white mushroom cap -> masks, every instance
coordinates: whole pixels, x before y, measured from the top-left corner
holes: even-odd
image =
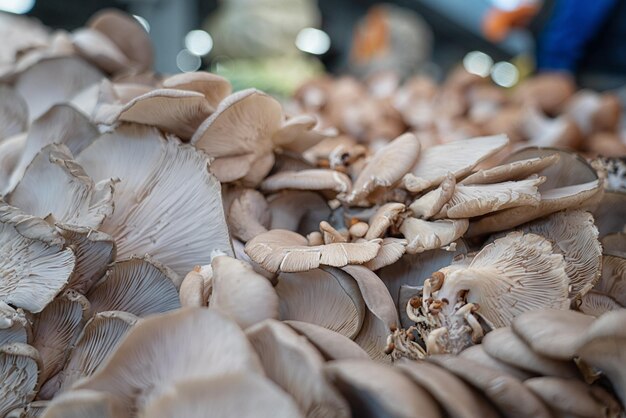
[[[6,194],[14,186],[11,182],[11,175],[17,165],[26,146],[27,133],[22,133],[0,141],[0,195]]]
[[[321,129],[317,127],[318,121],[316,117],[309,115],[303,114],[289,118],[283,122],[281,128],[273,134],[272,140],[275,145],[279,146],[285,150],[297,153],[303,153],[323,140],[328,137],[334,137],[337,133],[336,129],[331,128]]]
[[[285,171],[272,175],[266,178],[261,185],[262,189],[267,192],[272,192],[287,189],[318,191],[328,190],[343,194],[348,193],[352,187],[350,178],[344,174],[334,170],[326,169],[312,169],[293,172]]]
[[[18,407],[23,407],[35,397],[39,382],[39,372],[41,368],[41,359],[36,349],[26,344],[20,343],[13,343],[0,346],[0,415],[5,416],[11,411]]]
[[[61,394],[53,399],[43,412],[43,417],[48,418],[79,418],[88,417],[111,418],[125,418],[129,417],[122,404],[115,398],[109,394],[90,390],[79,390]]]
[[[580,300],[576,304],[576,308],[580,311],[588,315],[598,317],[610,311],[615,310],[622,309],[625,307],[618,303],[611,297],[605,294],[591,290],[580,298]]]
[[[449,172],[453,173],[457,179],[470,173],[477,164],[501,150],[508,144],[508,138],[504,135],[481,137],[451,142],[423,150],[417,162],[411,170],[403,179],[403,185],[408,190],[415,193],[440,184]]]
[[[437,298],[442,301],[445,297],[449,302],[443,310],[452,309],[459,299],[461,291],[468,291],[465,300],[469,303],[477,303],[480,307],[478,312],[496,327],[508,326],[513,318],[527,311],[542,308],[567,309],[569,305],[568,292],[569,280],[565,272],[565,263],[561,254],[552,254],[552,245],[545,239],[537,235],[512,232],[484,247],[472,260],[468,266],[452,270],[445,278],[442,286],[437,292]]]
[[[382,238],[386,231],[393,223],[397,221],[398,217],[406,208],[404,204],[395,202],[391,202],[381,205],[374,214],[369,218],[369,228],[365,236],[365,239],[369,240],[377,238]]]
[[[379,416],[391,416],[401,418],[411,418],[417,415],[426,418],[437,418],[441,416],[438,404],[427,391],[416,385],[398,369],[384,365],[361,360],[340,360],[327,363],[325,367],[325,373],[351,404],[354,414],[359,416],[359,406],[364,404],[379,412]]]
[[[208,102],[213,108],[217,108],[220,102],[229,95],[231,94],[232,88],[230,82],[226,79],[218,75],[202,71],[187,73],[182,73],[170,76],[164,79],[162,83],[164,88],[171,89],[179,89],[198,92],[203,94]]]
[[[279,315],[279,297],[268,279],[255,272],[250,265],[243,261],[223,255],[214,257],[211,264],[213,273],[211,282],[212,289],[208,305],[211,309],[217,309],[224,313],[231,318],[243,329],[247,328],[266,319],[277,319]]]
[[[134,256],[128,259],[116,261],[106,272],[104,276],[90,290],[87,296],[91,304],[90,315],[105,311],[123,311],[141,317],[153,314],[166,312],[180,308],[180,303],[177,290],[180,285],[181,280],[175,273],[165,266],[153,260],[149,256],[139,257]]]
[[[358,345],[353,341],[341,334],[311,323],[291,320],[283,321],[283,322],[308,339],[326,360],[357,359],[369,360],[369,355]]]
[[[268,227],[270,226],[271,214],[269,207],[263,195],[257,191],[252,189],[243,189],[234,199],[227,209],[227,218],[231,233],[236,238],[245,243],[254,237],[262,233],[266,232]]]
[[[339,269],[329,268],[325,269],[315,269],[298,273],[282,273],[276,286],[276,291],[280,301],[280,320],[295,320],[315,324],[344,335],[348,338],[353,339],[357,336],[362,327],[365,315],[365,303],[358,286],[352,277]]]
[[[75,384],[74,390],[91,389],[112,394],[122,400],[128,411],[140,409],[176,383],[199,377],[213,377],[243,371],[250,373],[263,373],[257,357],[243,333],[235,323],[225,318],[216,311],[202,308],[185,308],[179,310],[141,320],[135,325],[101,367],[91,376]]]
[[[358,243],[336,243],[324,245],[309,246],[306,238],[294,232],[278,229],[274,229],[255,237],[246,244],[245,250],[252,260],[258,263],[269,272],[290,272],[307,271],[323,265],[342,267],[349,264],[361,264],[371,260],[379,253],[381,239],[377,239]]]
[[[66,284],[74,271],[75,263],[75,256],[71,249],[63,248],[64,240],[57,232],[43,220],[24,214],[16,208],[9,206],[0,200],[0,255],[0,269],[4,272],[0,281],[0,300],[15,307],[20,307],[35,313],[40,312]]]
[[[115,132],[103,135],[79,155],[77,159],[95,181],[116,176],[121,180],[116,186],[114,198],[115,210],[106,220],[100,229],[113,237],[117,245],[117,254],[119,258],[148,254],[157,261],[163,263],[182,276],[198,264],[209,264],[211,250],[219,250],[227,254],[233,254],[222,207],[220,187],[217,179],[208,172],[208,159],[189,145],[182,145],[175,140],[163,138],[155,129],[129,125],[117,128]],[[136,155],[142,155],[141,159],[137,160]]]
[[[523,381],[534,376],[534,374],[510,365],[492,357],[486,352],[482,344],[476,344],[478,345],[473,345],[462,351],[459,355],[459,357],[473,361],[482,365],[485,367],[493,369],[511,376],[519,380]]]
[[[413,167],[417,160],[420,150],[420,143],[414,135],[410,133],[406,133],[393,140],[377,151],[366,164],[359,174],[355,181],[351,191],[345,198],[346,203],[357,203],[364,199],[378,188],[383,187],[390,187],[395,184]]]
[[[193,270],[186,275],[181,284],[179,291],[179,296],[182,307],[194,307],[207,306],[212,289],[212,279],[213,273],[211,265],[207,265],[205,266],[195,266]]]
[[[319,352],[304,338],[300,336],[288,326],[275,320],[266,320],[246,330],[246,335],[257,353],[268,377],[293,397],[306,417],[350,417],[350,410],[346,402],[326,380],[322,371],[324,360]]]
[[[400,231],[408,241],[406,249],[407,253],[412,254],[420,253],[429,250],[445,247],[461,237],[467,230],[469,223],[467,219],[463,219],[427,221],[410,217],[403,220],[400,227]]]
[[[318,193],[307,191],[286,191],[279,194],[272,195],[268,199],[269,206],[271,214],[271,229],[283,229],[297,232],[301,234],[307,234],[313,231],[317,231],[320,222],[329,218],[332,213],[325,199]]]
[[[32,339],[32,333],[29,322],[23,310],[18,308],[17,310],[13,308],[4,302],[0,301],[0,346],[15,342],[23,343],[25,344]]]
[[[147,418],[168,418],[179,416],[189,418],[218,418],[229,416],[244,418],[300,418],[304,416],[299,410],[294,400],[269,380],[259,375],[242,372],[235,372],[223,376],[208,378],[194,378],[176,384],[169,390],[146,406],[140,417]]]
[[[387,237],[382,240],[380,249],[375,258],[365,263],[363,265],[373,271],[379,270],[379,269],[392,264],[399,260],[406,252],[407,240],[391,237]]]
[[[558,161],[561,156],[558,154],[551,154],[540,156],[512,162],[487,169],[482,169],[477,172],[472,174],[461,181],[460,184],[468,185],[471,184],[492,184],[506,181],[521,180],[527,178],[533,174],[540,172]]]
[[[0,142],[12,136],[26,131],[29,123],[28,114],[28,108],[23,98],[8,86],[0,85]]]
[[[617,302],[623,306],[626,306],[626,258],[618,257],[605,254],[602,258],[602,272],[600,280],[593,289],[612,297]]]
[[[455,191],[456,180],[453,174],[448,172],[448,174],[437,188],[425,194],[414,201],[409,207],[413,217],[424,219],[429,219],[437,214],[452,197]]]
[[[121,50],[104,34],[96,30],[89,28],[79,28],[71,34],[72,44],[80,55],[107,73],[114,73],[125,69],[131,66],[131,63]]]

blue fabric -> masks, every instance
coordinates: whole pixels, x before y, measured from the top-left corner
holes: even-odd
[[[611,12],[617,4],[619,0],[557,0],[550,18],[543,33],[539,39],[537,62],[538,69],[543,71],[550,70],[574,72],[585,53],[585,48],[601,29],[602,25],[609,17]]]

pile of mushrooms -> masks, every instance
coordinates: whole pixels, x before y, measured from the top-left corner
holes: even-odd
[[[619,417],[626,402],[626,266],[625,193],[610,189],[605,168],[569,150],[533,146],[512,150],[510,136],[498,132],[434,142],[407,130],[404,122],[392,129],[384,124],[394,120],[375,109],[367,130],[352,115],[373,111],[369,103],[344,93],[355,101],[338,110],[303,86],[295,101],[326,103],[310,113],[290,113],[278,100],[255,89],[233,92],[228,80],[204,71],[168,76],[151,73],[152,49],[146,33],[134,19],[118,11],[102,11],[74,33],[54,32],[24,18],[1,16],[10,35],[0,54],[0,416],[14,417],[416,417]],[[448,82],[467,92],[483,84],[456,75]],[[328,114],[349,118],[333,122],[342,132],[353,128],[363,134],[339,135],[325,120]],[[464,103],[444,87],[436,102]],[[430,106],[413,103],[406,108],[419,113]],[[414,93],[407,85],[397,91]]]

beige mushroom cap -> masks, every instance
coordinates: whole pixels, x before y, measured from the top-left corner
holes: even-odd
[[[328,128],[326,129],[321,129],[317,127],[318,121],[316,117],[309,115],[303,114],[288,118],[287,120],[283,122],[281,128],[275,132],[272,138],[273,143],[285,150],[297,153],[302,153],[304,158],[309,161],[314,162],[305,157],[305,151],[329,137],[334,137],[337,133],[335,129]]]
[[[4,85],[0,85],[0,143],[10,137],[26,131],[29,123],[28,112],[28,108],[23,98],[10,87]]]
[[[171,89],[178,89],[198,92],[203,94],[208,102],[213,108],[217,108],[220,102],[229,95],[231,94],[232,86],[228,80],[218,75],[202,71],[178,74],[165,78],[162,83],[164,88]]]
[[[312,169],[294,172],[290,171],[286,171],[275,174],[268,177],[262,183],[261,188],[268,193],[285,189],[306,190],[314,191],[321,190],[325,190],[334,191],[341,194],[348,193],[352,186],[350,178],[344,174],[334,170],[326,169]]]
[[[176,384],[170,389],[147,405],[140,416],[144,418],[170,418],[178,416],[189,418],[219,418],[227,416],[235,416],[241,418],[300,418],[304,416],[299,410],[293,399],[269,380],[260,375],[242,372],[234,372],[223,376],[208,378],[194,378]]]
[[[0,391],[0,415],[5,416],[11,411],[18,407],[24,406],[35,397],[37,388],[39,383],[39,372],[41,368],[41,359],[36,349],[26,344],[20,343],[13,343],[0,346]]]
[[[469,225],[468,219],[463,219],[428,221],[409,217],[405,219],[400,227],[400,231],[408,241],[406,252],[410,254],[420,253],[425,251],[444,247],[463,236]]]
[[[227,218],[232,235],[238,239],[245,243],[256,236],[267,231],[271,221],[271,214],[267,202],[262,194],[252,189],[243,189],[234,199],[227,209]]]
[[[460,184],[490,184],[507,181],[521,180],[539,172],[557,162],[560,158],[559,154],[551,154],[512,162],[487,169],[482,169],[460,181]]]
[[[623,306],[626,306],[626,258],[604,254],[602,260],[602,272],[600,280],[593,289],[612,297],[616,301]]]
[[[523,381],[534,376],[533,374],[524,370],[514,367],[491,356],[486,352],[482,344],[478,344],[468,347],[459,354],[459,357],[473,361],[487,367],[509,375],[521,381]]]
[[[311,323],[291,320],[283,321],[300,334],[306,337],[317,349],[327,361],[333,360],[352,359],[369,359],[368,354],[358,345],[353,341],[339,333]]]
[[[43,412],[43,418],[74,418],[93,417],[110,418],[114,417],[119,418],[125,418],[129,417],[128,413],[124,409],[122,404],[113,396],[106,393],[90,390],[79,390],[61,394],[53,399]]]
[[[107,73],[113,73],[130,68],[132,64],[122,51],[118,47],[114,42],[101,32],[90,28],[79,28],[71,34],[72,44],[79,54],[92,63]]]
[[[580,298],[576,306],[578,310],[588,315],[598,317],[610,311],[621,309],[625,308],[617,302],[611,297],[605,294],[591,290]]]
[[[375,258],[363,264],[366,267],[373,271],[375,271],[392,264],[397,261],[405,254],[408,242],[404,239],[395,238],[391,237],[387,237],[382,240],[380,249]]]
[[[446,177],[437,188],[421,196],[408,206],[412,213],[412,216],[421,219],[429,219],[439,213],[444,206],[452,197],[455,191],[456,179],[452,173],[448,173]]]
[[[393,223],[397,221],[398,217],[406,208],[404,204],[395,202],[389,202],[379,207],[369,220],[369,228],[364,238],[367,240],[378,238],[382,238],[387,230]]]

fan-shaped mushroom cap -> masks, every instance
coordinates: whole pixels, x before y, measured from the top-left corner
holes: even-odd
[[[601,316],[591,324],[578,345],[577,353],[585,363],[603,372],[611,382],[616,394],[621,401],[622,405],[626,404],[626,369],[623,362],[626,357],[626,324],[626,309],[611,311]]]
[[[342,270],[349,274],[356,281],[367,308],[365,318],[359,333],[354,340],[358,344],[369,354],[372,359],[379,361],[389,361],[390,357],[385,354],[385,350],[387,346],[387,337],[392,330],[398,327],[399,321],[396,308],[388,291],[378,276],[370,270],[362,266],[346,266]]]
[[[54,104],[68,101],[79,91],[92,84],[99,82],[104,77],[100,71],[78,57],[68,56],[44,59],[22,72],[17,78],[15,85],[15,89],[24,99],[28,106],[30,122],[34,120],[43,114]],[[55,74],[54,82],[50,82],[50,74]]]
[[[153,52],[152,43],[148,35],[142,26],[132,17],[116,9],[103,9],[90,18],[86,26],[102,33],[114,43],[134,65],[138,71],[147,70],[153,67]]]
[[[207,306],[212,289],[212,279],[213,273],[211,265],[205,266],[195,266],[193,270],[188,273],[183,280],[179,290],[179,298],[183,307],[194,307]]]
[[[0,268],[3,272],[0,282],[0,300],[10,305],[28,310],[34,313],[40,312],[66,284],[71,276],[75,266],[75,256],[71,249],[63,248],[64,240],[56,231],[43,220],[24,214],[16,208],[9,206],[0,200]]]
[[[23,98],[8,86],[0,85],[0,142],[7,138],[26,131],[29,123],[28,112],[28,108]]]
[[[563,415],[590,418],[608,416],[608,407],[604,405],[601,401],[593,396],[593,391],[591,387],[580,381],[555,377],[544,376],[528,379],[523,383],[527,387],[548,406],[560,416]]]
[[[426,390],[437,400],[439,404],[450,418],[475,418],[479,417],[488,418],[494,418],[499,416],[498,412],[491,405],[491,404],[479,395],[469,386],[464,383],[458,378],[444,369],[424,361],[413,361],[401,360],[398,365],[402,372],[416,384]]]
[[[528,389],[516,379],[496,370],[488,368],[469,360],[450,355],[436,355],[428,357],[430,361],[444,368],[478,389],[504,414],[508,417],[541,417],[550,418],[551,414],[543,403]]]
[[[369,240],[382,237],[390,226],[398,219],[398,217],[406,208],[404,204],[395,202],[390,202],[382,205],[369,219],[369,227],[365,236],[365,240]]]
[[[369,359],[369,355],[357,344],[343,335],[327,328],[310,323],[292,320],[287,320],[283,322],[288,325],[300,334],[307,338],[327,361],[333,360],[352,359]]]
[[[570,379],[579,377],[577,370],[572,362],[567,362],[551,359],[536,353],[508,327],[496,329],[488,333],[483,339],[481,344],[487,354],[496,359],[515,367],[530,371],[536,374],[560,377]]]
[[[429,250],[445,247],[461,237],[467,230],[469,223],[467,219],[463,219],[428,221],[409,217],[405,219],[400,227],[400,231],[408,241],[406,249],[407,253],[412,254],[420,253]]]
[[[129,313],[117,311],[99,312],[89,320],[72,346],[68,358],[62,371],[44,384],[39,393],[39,399],[51,399],[57,391],[64,391],[71,387],[75,382],[84,377],[92,375],[109,355],[114,352],[120,341],[137,321],[137,317]]]
[[[22,154],[26,146],[27,135],[25,132],[0,141],[0,195],[6,194],[14,185],[11,181],[11,173],[15,171],[15,168],[18,164]]]
[[[342,135],[336,137],[326,138],[307,149],[300,152],[302,159],[312,165],[327,165],[334,169],[341,166],[345,166],[354,162],[359,158],[365,156],[367,148],[361,144],[357,143],[354,138]]]
[[[432,418],[441,417],[441,413],[437,404],[428,392],[416,385],[398,369],[388,366],[361,360],[340,360],[327,363],[324,370],[327,376],[346,398],[351,405],[354,414],[359,416],[359,407],[362,411],[363,404],[368,405],[368,409],[379,411],[379,416],[389,416],[406,418],[418,416],[426,418]]]
[[[309,246],[306,238],[294,232],[278,229],[274,229],[255,237],[246,244],[245,250],[251,259],[270,272],[292,272],[307,271],[323,265],[341,267],[351,264],[360,264],[372,260],[379,252],[381,239],[377,239],[358,243],[336,243],[324,245]]]
[[[162,315],[149,317],[136,324],[102,366],[92,376],[77,383],[73,389],[90,389],[113,394],[123,402],[128,411],[140,409],[164,391],[178,382],[198,377],[212,377],[241,371],[262,373],[261,365],[245,336],[238,326],[215,311],[202,308],[185,308]]]
[[[36,318],[34,322],[32,346],[39,352],[43,365],[40,375],[41,382],[45,382],[63,368],[68,354],[68,348],[75,340],[87,316],[89,309],[89,302],[84,296],[74,290],[68,289],[49,304]]]
[[[212,266],[213,276],[211,281],[212,287],[211,295],[208,304],[210,308],[220,310],[231,318],[243,329],[269,318],[276,319],[279,315],[279,298],[270,281],[253,270],[251,266],[243,261],[220,255],[213,258],[211,265]]]
[[[414,135],[410,133],[406,133],[393,140],[377,151],[366,164],[355,181],[352,189],[345,199],[346,203],[356,203],[364,199],[377,188],[382,187],[390,187],[395,184],[413,167],[417,160],[420,150],[420,143]]]
[[[89,28],[79,28],[71,34],[72,44],[79,54],[105,72],[110,73],[121,71],[131,66],[131,63],[121,50],[104,34],[96,30]]]
[[[269,176],[265,179],[261,185],[262,189],[267,192],[273,192],[288,189],[316,191],[328,190],[343,194],[347,193],[351,188],[351,182],[349,177],[344,174],[334,170],[326,169],[311,169],[294,172],[286,171]]]
[[[48,29],[38,20],[31,17],[10,13],[3,13],[0,17],[0,27],[2,31],[0,35],[4,41],[2,51],[0,55],[0,67],[14,63],[19,51],[35,48],[39,48],[46,47],[49,43],[50,34]]]
[[[478,184],[490,184],[508,181],[521,180],[539,172],[556,163],[560,158],[559,154],[548,154],[550,155],[540,156],[512,162],[487,169],[482,169],[472,174],[461,181],[459,183],[465,185]]]
[[[20,343],[12,343],[0,346],[0,415],[4,416],[17,407],[23,407],[35,397],[39,381],[39,371],[41,368],[41,359],[36,349],[26,344]]]
[[[616,256],[626,258],[626,232],[619,232],[606,235],[601,239],[603,254],[608,255]]]
[[[275,320],[267,320],[253,326],[246,331],[246,335],[258,354],[267,376],[293,397],[306,417],[347,417],[351,415],[347,404],[330,384],[326,381],[322,372],[324,360],[317,350],[304,338],[300,336],[288,326]]]
[[[331,214],[331,210],[326,202],[318,193],[305,191],[286,191],[279,194],[273,195],[268,198],[269,207],[271,214],[271,229],[284,229],[297,232],[304,235],[317,230],[320,222],[329,218]]]
[[[595,223],[599,231],[599,236],[603,237],[611,233],[623,232],[626,225],[626,193],[622,191],[606,190],[600,202],[593,212]]]
[[[95,181],[114,176],[121,178],[114,195],[115,211],[103,224],[100,229],[113,237],[117,245],[117,254],[120,259],[135,255],[149,254],[157,261],[163,263],[182,276],[198,264],[209,264],[211,250],[219,250],[227,254],[233,254],[223,212],[219,182],[207,171],[208,159],[189,145],[180,145],[177,141],[164,139],[155,129],[129,125],[102,136],[80,154],[77,159]],[[142,155],[141,159],[137,160],[136,155]]]
[[[334,137],[338,132],[333,128],[321,129],[317,127],[318,121],[316,117],[309,115],[303,114],[288,118],[282,125],[279,130],[274,133],[272,140],[275,145],[279,146],[285,150],[297,153],[302,153],[319,143],[328,137]],[[314,162],[305,157],[308,162]]]
[[[72,247],[76,257],[76,266],[73,274],[68,283],[68,287],[74,289],[80,293],[85,294],[89,291],[95,282],[102,277],[108,266],[114,259],[116,255],[116,250],[115,243],[112,237],[102,232],[86,227],[73,226],[57,223],[57,229],[64,239],[67,244]]]
[[[604,254],[602,261],[602,274],[600,280],[593,289],[612,297],[617,302],[623,306],[626,306],[626,258],[609,255]]]
[[[523,381],[535,375],[534,374],[510,365],[492,357],[486,352],[482,344],[479,344],[468,347],[459,354],[459,357],[473,361],[482,365],[485,367],[493,369],[511,376],[521,381]]]
[[[237,372],[223,376],[211,378],[196,378],[177,383],[169,390],[146,406],[141,417],[148,418],[172,418],[178,416],[183,416],[189,418],[216,418],[228,416],[234,416],[242,418],[299,418],[303,416],[293,399],[286,394],[269,380],[259,375],[241,372]]]
[[[454,174],[457,179],[470,173],[477,164],[501,150],[508,144],[508,138],[504,135],[495,135],[451,142],[426,149],[420,155],[417,162],[411,170],[403,179],[403,184],[406,189],[415,193],[440,184],[449,172]]]
[[[215,159],[211,170],[220,181],[227,182],[250,177],[252,181],[248,181],[254,186],[269,173],[273,164],[272,142],[271,137],[280,127],[282,116],[282,110],[279,102],[269,96],[254,89],[248,89],[233,94],[222,100],[216,111],[200,125],[191,139],[191,143]],[[239,166],[237,172],[233,172],[231,166],[235,161]],[[264,163],[265,159],[272,163]]]
[[[436,217],[443,218],[467,218],[479,216],[505,209],[515,207],[538,206],[541,197],[537,187],[545,181],[545,176],[531,179],[490,184],[464,185],[460,184],[455,187],[451,197],[443,206]]]
[[[149,256],[139,257],[134,256],[128,259],[116,261],[108,270],[98,283],[93,286],[87,296],[91,304],[90,315],[105,311],[123,311],[141,317],[157,313],[161,313],[180,308],[180,303],[177,290],[180,285],[181,280],[175,273],[165,266],[153,260]]]
[[[362,327],[365,315],[365,303],[357,284],[351,276],[341,270],[333,268],[315,269],[298,273],[281,273],[276,289],[280,302],[280,320],[295,320],[315,324],[339,333],[354,340]]]
[[[582,334],[586,333],[589,327],[594,322],[594,317],[573,311],[549,309],[540,309],[524,313],[513,320],[511,329],[529,345],[535,353],[556,359],[571,360],[575,355],[579,340]]]
[[[110,179],[104,179],[96,184],[89,178],[81,166],[74,161],[68,148],[64,145],[50,144],[41,150],[26,169],[22,178],[11,193],[6,196],[7,202],[34,216],[45,218],[52,216],[52,220],[86,227],[97,228],[101,225],[105,217],[113,213],[113,202],[114,180]],[[44,180],[46,187],[42,186]]]
[[[605,294],[591,290],[580,298],[580,301],[576,304],[576,308],[580,311],[588,315],[598,317],[609,311],[621,309],[625,307],[618,303],[611,297]]]
[[[518,161],[547,155],[558,154],[560,157],[558,161],[540,172],[539,174],[546,177],[546,181],[538,187],[542,199],[537,206],[512,208],[490,214],[473,223],[467,233],[469,237],[513,228],[524,223],[564,209],[575,209],[583,207],[594,199],[599,198],[602,191],[601,183],[595,170],[577,154],[561,150],[546,148],[528,148],[517,152],[507,158],[506,162]]]
[[[233,236],[245,243],[254,237],[267,231],[271,221],[271,213],[268,205],[263,195],[257,191],[252,189],[243,189],[234,199],[227,210],[229,228]]]
[[[373,271],[375,271],[379,269],[392,264],[399,260],[406,251],[407,241],[408,240],[396,238],[388,237],[382,239],[381,247],[375,258],[365,263],[363,265]]]
[[[456,180],[453,174],[450,172],[437,188],[425,194],[414,201],[409,207],[413,217],[424,219],[429,219],[439,213],[445,204],[450,200],[454,193],[456,184]]]
[[[472,260],[466,268],[455,269],[447,274],[442,286],[437,293],[438,300],[448,299],[449,303],[446,309],[454,306],[459,298],[459,292],[468,291],[465,300],[469,303],[478,303],[480,307],[478,312],[496,327],[508,326],[513,318],[529,310],[551,307],[559,309],[567,309],[569,305],[568,292],[569,281],[565,272],[565,263],[561,254],[552,254],[552,245],[546,239],[534,234],[524,234],[520,232],[512,232],[484,247]]]
[[[0,301],[0,346],[11,343],[17,342],[26,344],[31,338],[32,334],[30,327],[30,324],[23,310],[18,308],[17,310],[13,308],[4,302]]]
[[[547,147],[555,147],[575,149],[579,147],[584,139],[583,134],[579,127],[574,120],[565,115],[561,115],[553,119],[548,117],[537,108],[530,106],[523,109],[521,117],[520,129],[525,137],[529,139],[529,143],[536,146]]]
[[[162,82],[164,88],[171,89],[178,89],[198,92],[204,95],[211,107],[217,108],[220,102],[226,97],[231,94],[232,88],[230,82],[226,79],[218,75],[202,71],[187,73],[182,73],[167,77]]]
[[[43,413],[42,418],[81,418],[88,417],[111,418],[125,418],[129,417],[122,404],[110,394],[89,390],[79,390],[61,394],[53,399]]]

